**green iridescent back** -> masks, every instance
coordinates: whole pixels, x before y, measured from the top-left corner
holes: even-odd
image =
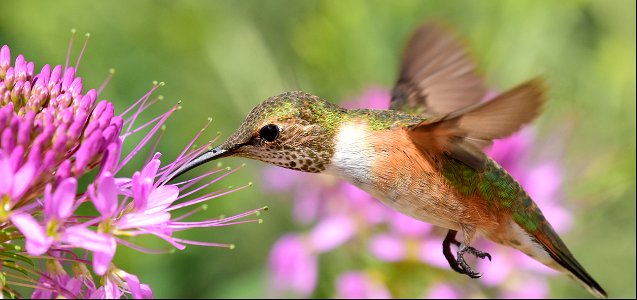
[[[521,186],[511,175],[494,161],[489,158],[483,170],[479,171],[467,165],[452,158],[441,160],[442,173],[445,179],[461,193],[466,196],[471,196],[478,195],[486,201],[486,205],[491,206],[489,209],[494,211],[505,210],[511,211],[512,219],[529,233],[535,232],[545,226],[546,222],[545,218],[540,210]]]

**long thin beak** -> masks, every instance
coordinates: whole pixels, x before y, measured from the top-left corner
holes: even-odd
[[[226,149],[222,149],[221,146],[218,146],[206,152],[205,152],[184,165],[168,177],[170,178],[167,182],[172,181],[181,175],[199,166],[208,162],[228,155],[230,151]]]

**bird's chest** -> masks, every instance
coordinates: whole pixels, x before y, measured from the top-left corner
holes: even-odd
[[[338,176],[366,190],[364,187],[371,187],[375,185],[375,181],[372,170],[375,161],[378,155],[377,150],[373,143],[374,138],[372,134],[363,123],[352,123],[343,125],[335,137],[334,144],[334,153],[332,158],[325,171],[326,173]]]
[[[336,139],[334,156],[325,172],[341,177],[364,190],[388,206],[417,219],[448,228],[453,226],[445,220],[450,218],[453,213],[446,206],[445,186],[431,165],[401,130],[395,131],[369,131],[360,126],[348,126],[341,129]]]

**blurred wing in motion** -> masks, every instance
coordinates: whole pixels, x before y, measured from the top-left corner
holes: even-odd
[[[493,139],[503,138],[519,130],[521,126],[530,122],[539,114],[547,97],[547,88],[545,83],[541,78],[536,78],[520,85],[498,96],[492,100],[484,103],[477,103],[445,115],[428,119],[410,128],[409,135],[412,140],[422,151],[433,154],[440,153],[445,153],[458,160],[476,169],[481,169],[487,157],[479,149],[490,145]]]
[[[486,90],[482,79],[476,72],[476,67],[460,41],[441,25],[436,23],[426,23],[418,28],[411,37],[405,50],[398,81],[392,91],[390,109],[403,111],[416,114],[440,115],[449,113],[478,102],[484,97]]]

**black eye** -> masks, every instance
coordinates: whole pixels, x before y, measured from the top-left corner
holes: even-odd
[[[259,133],[260,137],[270,142],[276,140],[279,135],[280,130],[278,126],[273,124],[268,124],[261,128]]]

